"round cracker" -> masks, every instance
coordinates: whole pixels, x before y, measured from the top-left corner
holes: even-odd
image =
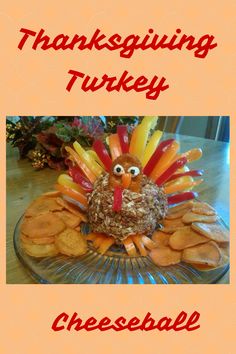
[[[195,222],[210,223],[214,223],[216,222],[218,218],[217,215],[212,215],[210,216],[206,215],[196,214],[192,212],[188,212],[182,217],[182,221],[186,224],[189,224]]]
[[[25,243],[26,242],[23,242],[21,243],[24,250],[27,254],[33,257],[47,257],[56,256],[59,252],[55,245],[55,244],[38,245]]]
[[[187,263],[194,264],[200,264],[207,265],[215,267],[216,266],[220,263],[222,255],[220,250],[216,243],[212,241],[210,241],[210,242],[199,245],[193,247],[187,248],[182,252],[182,260]]]
[[[155,231],[152,236],[152,240],[156,243],[159,248],[166,247],[168,245],[169,241],[170,235],[161,231]]]
[[[61,253],[70,256],[77,256],[85,254],[87,250],[87,244],[85,240],[81,234],[78,231],[68,228],[62,232],[58,235],[56,237],[55,242],[56,246]]]
[[[186,226],[175,232],[170,236],[169,243],[170,247],[176,250],[182,250],[189,247],[196,246],[196,245],[204,243],[209,242],[209,238],[206,237],[192,230],[190,226]]]
[[[66,210],[61,210],[63,211],[58,211],[53,213],[60,218],[66,225],[67,227],[71,228],[75,228],[80,224],[81,220],[80,216],[76,216],[68,211]]]
[[[191,224],[192,229],[196,231],[209,238],[210,239],[219,243],[224,243],[229,241],[229,234],[228,230],[218,223],[211,224],[207,224],[198,222]]]
[[[65,229],[66,226],[62,220],[52,213],[46,213],[48,214],[44,214],[37,216],[31,218],[25,219],[21,227],[21,232],[25,234],[27,236],[31,238],[37,238],[50,237],[55,235],[61,232]]]
[[[41,215],[49,212],[52,211],[62,210],[64,208],[56,202],[56,198],[50,197],[45,197],[44,196],[37,198],[27,209],[24,216],[31,217]]]
[[[21,236],[20,237],[23,242],[30,244],[50,244],[55,243],[55,238],[54,236],[52,237],[33,238],[31,238],[27,236],[22,233],[21,232]]]
[[[167,266],[176,264],[180,263],[181,259],[181,252],[173,250],[169,247],[165,247],[161,248],[156,248],[150,251],[149,255],[154,263],[159,266]]]

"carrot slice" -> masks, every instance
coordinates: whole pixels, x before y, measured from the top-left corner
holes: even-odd
[[[138,249],[141,256],[147,256],[148,253],[142,241],[142,236],[140,235],[134,235],[133,237],[132,235],[132,240],[133,240],[135,245]]]
[[[98,252],[102,254],[103,254],[115,243],[115,239],[112,237],[106,237],[106,238],[100,245],[98,249]]]
[[[118,134],[113,134],[109,136],[109,145],[110,151],[112,158],[112,160],[114,160],[122,154],[122,152],[121,148]]]
[[[57,184],[56,183],[55,188],[63,194],[64,194],[77,201],[85,207],[87,207],[87,197],[82,194],[70,188]]]
[[[106,240],[106,236],[102,235],[98,236],[93,240],[93,245],[95,248],[99,248],[104,241]]]
[[[152,240],[148,237],[146,236],[142,236],[142,241],[145,246],[146,247],[150,250],[151,250],[157,247],[157,244]]]
[[[126,238],[123,242],[123,243],[127,252],[129,256],[134,257],[132,256],[137,256],[137,254],[136,249],[131,237]]]
[[[94,183],[96,179],[97,178],[87,166],[78,155],[71,147],[67,146],[66,145],[65,149],[72,157],[72,158],[80,168],[88,179],[90,180],[90,182]]]

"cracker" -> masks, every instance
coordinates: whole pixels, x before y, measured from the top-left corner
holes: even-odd
[[[152,236],[152,240],[156,243],[157,247],[161,248],[167,246],[169,242],[170,234],[165,233],[161,231],[155,231]]]
[[[44,244],[51,244],[55,242],[55,237],[51,237],[35,238],[31,238],[27,236],[22,233],[21,232],[20,238],[22,241],[28,244],[39,244],[37,245]]]
[[[208,216],[206,215],[196,214],[192,212],[188,212],[182,217],[182,221],[186,224],[189,224],[195,222],[209,223],[213,223],[217,221],[218,218],[217,215]]]
[[[190,247],[207,242],[209,242],[209,238],[206,237],[192,230],[190,226],[186,226],[178,230],[171,235],[169,239],[169,243],[170,247],[176,250],[182,250],[186,248]]]
[[[209,238],[210,239],[219,243],[224,243],[229,241],[229,234],[228,230],[218,223],[211,224],[207,224],[198,222],[191,224],[192,229],[196,231]]]
[[[192,208],[193,202],[194,201],[187,201],[189,202],[185,202],[172,207],[169,207],[168,210],[168,214],[174,213],[178,212],[182,210],[188,210]]]
[[[191,211],[193,203],[192,201],[186,203],[179,205],[178,205],[175,207],[169,207],[168,210],[166,217],[167,220],[170,220],[182,218],[182,216],[186,214],[189,211]]]
[[[66,225],[53,213],[46,213],[48,214],[44,214],[25,219],[21,227],[21,232],[25,234],[27,236],[31,238],[37,238],[48,237],[53,236],[61,232],[65,229]]]
[[[23,242],[21,242],[22,246],[22,247],[27,254],[33,257],[48,257],[55,256],[59,253],[57,248],[56,248],[55,244],[40,245],[30,244]]]
[[[75,228],[80,224],[81,220],[80,216],[77,216],[66,210],[61,210],[63,211],[58,211],[53,213],[60,218],[66,225],[66,226],[71,228]]]
[[[56,246],[61,253],[66,255],[69,256],[77,256],[85,254],[87,250],[87,244],[85,240],[81,234],[73,229],[67,228],[62,232],[58,235],[56,237],[55,242]]]
[[[201,264],[215,267],[216,266],[220,263],[222,255],[220,250],[216,243],[212,241],[210,241],[210,242],[199,245],[183,250],[182,255],[182,260],[187,263],[196,264]]]
[[[56,198],[48,197],[40,197],[33,201],[32,203],[27,209],[25,213],[25,216],[28,217],[38,216],[44,214],[49,213],[47,212],[53,211],[62,210],[62,206],[61,206],[56,202]]]
[[[177,219],[173,220],[163,220],[162,225],[163,223],[163,228],[161,230],[162,232],[167,233],[173,233],[177,230],[185,226],[185,225],[182,221],[182,219]]]
[[[212,216],[217,214],[215,209],[207,203],[205,202],[196,202],[196,200],[193,204],[192,211],[193,213],[203,215]]]
[[[169,247],[165,247],[161,248],[156,248],[150,251],[149,255],[154,263],[159,266],[167,266],[177,264],[181,261],[181,252],[174,250],[173,250]]]

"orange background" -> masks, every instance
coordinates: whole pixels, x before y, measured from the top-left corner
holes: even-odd
[[[54,1],[22,1],[3,1],[0,6],[1,46],[1,141],[5,142],[5,115],[70,115],[74,114],[135,115],[231,115],[231,155],[235,156],[235,73],[235,23],[236,1],[146,1],[141,5],[139,1]],[[234,237],[236,226],[235,219],[231,219],[231,285],[116,286],[60,285],[55,286],[31,285],[5,285],[5,203],[1,202],[1,223],[0,288],[1,334],[0,353],[34,354],[69,353],[154,353],[233,353],[235,338],[236,281],[235,256],[236,243]],[[111,34],[116,32],[127,35],[131,33],[145,34],[148,28],[153,28],[158,32],[174,33],[178,27],[197,36],[209,33],[215,35],[218,45],[204,60],[195,58],[192,52],[148,51],[135,53],[131,59],[121,59],[117,52],[98,51],[88,52],[67,52],[33,51],[28,47],[21,52],[17,48],[21,36],[18,30],[22,27],[38,30],[43,27],[52,35],[81,33],[92,34],[96,28]],[[183,310],[190,313],[197,309],[201,314],[201,328],[194,332],[111,332],[63,332],[53,333],[50,329],[53,319],[61,312],[78,312],[84,319],[92,315],[98,318],[108,316],[114,319],[119,315],[143,317],[149,310],[156,318],[166,315],[173,317]],[[108,93],[104,90],[85,94],[76,85],[69,94],[65,89],[69,78],[67,72],[69,68],[100,76],[105,73],[119,75],[126,69],[135,75],[165,76],[170,86],[168,90],[162,93],[157,101],[146,100],[144,93]],[[5,201],[5,148],[2,144],[1,155],[1,200]],[[231,172],[231,195],[236,196],[236,180]],[[231,198],[231,211],[236,209],[235,198]],[[230,171],[236,171],[234,159]]]

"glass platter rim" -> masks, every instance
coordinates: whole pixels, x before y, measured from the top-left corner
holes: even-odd
[[[20,234],[19,227],[24,217],[24,213],[18,220],[15,226],[13,236],[13,242],[14,248],[16,255],[20,262],[24,267],[28,274],[36,281],[40,284],[45,284],[58,285],[62,284],[73,285],[79,285],[83,284],[88,285],[95,285],[93,284],[100,285],[198,285],[215,284],[229,271],[230,267],[230,258],[228,263],[219,268],[208,271],[201,271],[196,269],[190,265],[186,263],[181,262],[180,264],[186,264],[189,268],[193,269],[196,273],[201,274],[208,274],[213,271],[219,271],[219,272],[212,281],[204,283],[183,283],[179,282],[167,283],[128,283],[130,282],[124,283],[74,283],[52,282],[44,278],[36,272],[30,266],[24,258],[18,249],[17,242]],[[108,255],[99,255],[103,257],[118,258],[120,257],[117,255],[110,256]],[[220,216],[220,222],[229,230],[228,226]],[[152,266],[157,267],[157,272],[159,268],[167,269],[167,267],[162,267],[156,266],[153,262]],[[134,258],[140,259],[147,258],[149,259],[149,257],[143,257],[139,256]],[[127,259],[131,259],[133,257],[126,257]],[[30,258],[34,259],[33,257]],[[175,265],[171,266],[174,267]]]

